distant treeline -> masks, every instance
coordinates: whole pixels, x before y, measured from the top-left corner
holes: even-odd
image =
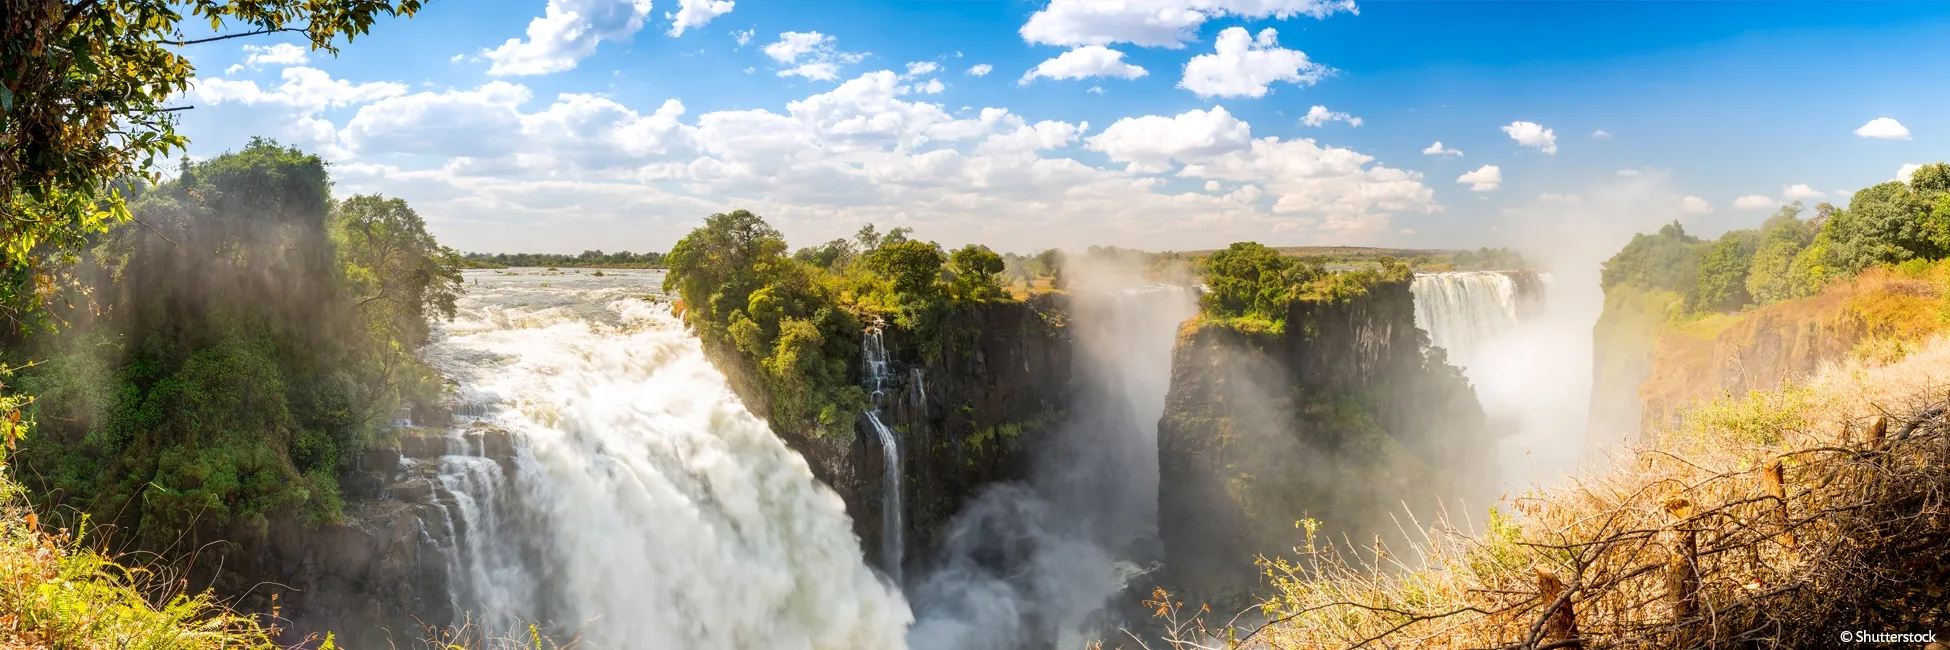
[[[600,268],[664,268],[665,254],[656,252],[638,253],[623,251],[608,253],[598,250],[587,250],[578,255],[531,253],[465,253],[462,258],[462,268],[555,267]]]

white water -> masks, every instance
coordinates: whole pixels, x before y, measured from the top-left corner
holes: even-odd
[[[896,436],[880,419],[880,403],[884,396],[890,363],[885,347],[882,327],[876,324],[865,331],[862,344],[863,370],[872,405],[865,415],[875,432],[883,453],[882,512],[883,569],[896,585],[900,583],[903,549],[902,537],[902,517],[901,456]]]
[[[600,278],[524,271],[520,277],[470,271],[471,287],[454,322],[442,326],[426,357],[461,386],[470,403],[486,404],[485,420],[515,434],[517,472],[511,482],[491,460],[445,458],[441,482],[453,495],[454,526],[464,530],[452,578],[461,606],[492,628],[505,630],[519,618],[571,633],[581,628],[586,648],[900,649],[911,615],[901,595],[865,565],[839,497],[816,483],[806,463],[745,409],[668,308],[641,299],[657,291],[661,271],[619,271]]]
[[[1418,327],[1429,333],[1432,344],[1445,350],[1451,364],[1467,369],[1473,366],[1477,354],[1482,347],[1518,326],[1519,318],[1516,281],[1507,274],[1495,272],[1418,273],[1411,284],[1415,300],[1415,320]]]

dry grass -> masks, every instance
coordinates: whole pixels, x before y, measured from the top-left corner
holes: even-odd
[[[1474,537],[1441,520],[1415,549],[1313,542],[1295,550],[1297,559],[1266,564],[1278,592],[1259,609],[1231,619],[1157,595],[1150,603],[1169,630],[1165,643],[1175,648],[1803,648],[1835,646],[1841,631],[1950,633],[1950,427],[1943,419],[1950,380],[1950,343],[1938,340],[1891,364],[1833,366],[1803,386],[1726,398],[1692,409],[1688,419],[1648,446],[1620,451],[1613,468],[1599,475],[1517,499],[1489,516]]]

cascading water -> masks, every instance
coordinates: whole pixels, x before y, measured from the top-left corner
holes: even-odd
[[[902,527],[901,457],[897,437],[880,419],[880,406],[886,390],[890,363],[885,346],[882,326],[877,323],[865,330],[862,349],[865,382],[870,396],[871,406],[865,415],[876,434],[883,453],[882,505],[883,569],[897,585],[900,581],[903,552]]]
[[[1479,348],[1487,342],[1516,327],[1519,322],[1518,282],[1511,274],[1502,272],[1450,272],[1417,274],[1411,285],[1415,300],[1415,320],[1418,327],[1429,333],[1432,345],[1445,349],[1451,364],[1465,368],[1470,367]]]
[[[668,308],[642,299],[660,284],[660,271],[617,271],[604,276],[476,274],[453,323],[443,324],[425,356],[459,385],[468,403],[494,405],[468,426],[490,426],[513,433],[512,459],[451,456],[441,460],[440,485],[455,543],[452,580],[458,608],[493,631],[533,620],[595,648],[900,648],[911,616],[901,595],[865,565],[838,496],[816,483],[806,463],[745,409]]]

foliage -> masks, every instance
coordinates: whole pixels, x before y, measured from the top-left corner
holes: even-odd
[[[576,255],[536,253],[466,253],[459,258],[460,268],[480,268],[484,269],[518,267],[546,268],[551,267],[594,268],[662,268],[664,263],[664,254],[655,252],[637,253],[622,251],[607,253],[600,250],[588,250]]]
[[[100,298],[99,311],[68,310],[72,328],[37,340],[24,352],[47,360],[21,383],[41,399],[33,406],[43,432],[22,449],[20,461],[50,502],[103,517],[144,548],[156,549],[237,523],[261,527],[268,518],[297,512],[321,522],[339,517],[338,476],[403,400],[438,395],[439,379],[412,354],[428,338],[428,318],[451,316],[459,283],[453,254],[430,238],[418,216],[401,201],[368,195],[333,204],[323,160],[258,139],[248,147],[190,167],[176,180],[146,192],[132,208],[140,222],[109,232],[78,270]]]
[[[1254,242],[1239,242],[1198,260],[1198,267],[1207,288],[1201,298],[1202,318],[1247,333],[1279,334],[1284,331],[1289,305],[1296,301],[1339,302],[1365,295],[1375,285],[1384,282],[1405,282],[1413,277],[1408,263],[1389,257],[1379,258],[1375,267],[1328,273],[1319,261],[1282,255],[1278,250]]]
[[[1736,311],[1750,302],[1751,298],[1746,286],[1753,260],[1756,255],[1758,233],[1751,230],[1735,230],[1726,233],[1706,250],[1701,259],[1694,290],[1687,295],[1688,309],[1695,312],[1721,312]]]
[[[868,400],[857,373],[863,328],[884,323],[906,333],[912,347],[900,351],[912,359],[940,353],[941,325],[951,311],[986,302],[1009,299],[998,284],[1006,261],[984,247],[968,246],[949,256],[935,243],[911,239],[905,227],[881,233],[872,224],[862,228],[853,240],[836,240],[786,256],[785,238],[756,214],[743,210],[712,215],[671,248],[663,289],[679,298],[684,318],[709,348],[737,354],[731,360],[764,386],[769,418],[783,429],[821,435],[849,434]]]
[[[1637,234],[1621,251],[1602,264],[1601,285],[1606,290],[1621,284],[1630,284],[1648,289],[1691,293],[1696,285],[1699,262],[1704,248],[1700,240],[1686,233],[1682,225],[1675,221],[1663,227],[1655,234]]]
[[[1449,259],[1455,270],[1512,270],[1533,268],[1530,263],[1515,251],[1500,247],[1496,248],[1482,247],[1475,251],[1463,250],[1457,252]]]
[[[169,48],[243,35],[277,32],[301,32],[313,48],[336,52],[336,40],[366,33],[379,16],[413,15],[423,3],[417,0],[0,0],[0,15],[7,16],[0,31],[0,224],[0,314],[18,326],[30,325],[40,304],[72,285],[63,271],[90,239],[131,218],[124,194],[114,185],[124,179],[153,175],[156,161],[187,143],[175,130],[173,110],[162,103],[188,89],[195,70],[189,59]],[[245,26],[250,32],[194,41],[181,40],[182,24],[187,16],[219,32],[227,26]]]
[[[1815,229],[1810,223],[1799,218],[1801,208],[1799,202],[1784,207],[1764,223],[1759,232],[1757,247],[1745,281],[1747,292],[1753,302],[1764,305],[1803,296],[1808,283],[1796,283],[1793,271],[1794,262],[1800,251],[1810,245],[1814,239]]]

